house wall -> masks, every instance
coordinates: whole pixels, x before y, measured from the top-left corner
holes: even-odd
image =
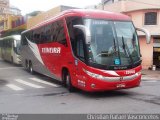
[[[139,37],[140,49],[140,50],[142,57],[142,67],[143,69],[147,69],[152,66],[153,62],[153,38],[151,39],[151,43],[150,44],[146,44],[146,40],[145,37],[141,36],[143,37]]]
[[[132,20],[135,26],[140,28],[144,28],[148,30],[149,30],[150,34],[153,35],[160,35],[160,10],[156,9],[158,10],[142,10],[130,12],[123,13],[131,17]],[[144,24],[145,18],[145,13],[147,13],[148,12],[157,12],[157,25],[146,25]]]

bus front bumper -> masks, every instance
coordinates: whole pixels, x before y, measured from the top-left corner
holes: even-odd
[[[100,80],[90,77],[86,78],[88,79],[84,81],[79,80],[77,84],[78,84],[78,88],[82,89],[82,90],[90,92],[103,91],[116,90],[121,89],[125,89],[137,87],[140,85],[141,79],[141,74],[138,75],[134,78],[133,79],[114,81]]]

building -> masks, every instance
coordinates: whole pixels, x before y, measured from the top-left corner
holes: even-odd
[[[66,6],[60,6],[56,7],[52,9],[45,12],[39,12],[36,16],[32,17],[30,16],[32,15],[28,16],[32,18],[29,19],[27,21],[27,29],[29,29],[38,24],[46,20],[47,20],[61,12],[68,9],[74,9],[74,7]]]
[[[16,16],[21,15],[21,10],[18,8],[14,6],[10,6],[9,12],[11,12],[8,14],[14,15],[18,15]]]
[[[9,0],[0,0],[0,16],[4,16],[5,17],[7,15],[21,15],[21,10],[14,6],[10,5]]]
[[[9,0],[0,0],[0,32],[1,36],[7,35],[6,34],[6,32],[8,32],[7,34],[13,32],[13,33],[17,31],[15,30],[22,29],[26,29],[25,20],[25,19],[21,14],[21,10],[14,6],[11,6],[9,2]]]
[[[0,15],[2,16],[6,16],[4,15],[9,14],[9,0],[0,0]]]
[[[0,0],[0,30],[6,29],[7,27],[7,22],[6,21],[8,20],[6,19],[8,14],[9,14],[9,0]]]
[[[91,6],[86,6],[85,9],[97,9],[97,6],[95,5],[89,5]]]
[[[118,12],[125,14],[131,17],[132,21],[133,21],[135,26],[139,28],[144,28],[150,31],[152,37],[151,42],[151,44],[147,45],[146,45],[145,41],[145,37],[143,33],[138,33],[140,40],[140,45],[142,57],[142,65],[144,69],[147,69],[153,65],[156,65],[158,68],[160,65],[160,0],[102,0],[102,4],[98,6],[98,9],[103,9],[107,11]]]

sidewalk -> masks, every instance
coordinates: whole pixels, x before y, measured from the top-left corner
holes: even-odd
[[[155,80],[160,80],[160,70],[154,70],[156,71],[150,70],[142,70],[142,79],[148,79],[152,80],[150,79]]]

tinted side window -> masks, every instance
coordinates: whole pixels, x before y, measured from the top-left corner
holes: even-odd
[[[62,20],[58,20],[60,21],[57,21],[42,27],[28,32],[23,34],[22,37],[22,45],[26,45],[27,43],[27,39],[26,41],[25,36],[31,41],[37,44],[41,44],[53,42],[57,42],[61,44],[66,45],[67,43],[65,34],[64,29],[63,21]]]
[[[6,48],[7,47],[7,43],[5,39],[3,42],[4,42],[4,47]]]
[[[41,28],[34,30],[33,33],[32,38],[34,43],[35,43],[39,44],[41,39]]]
[[[12,38],[8,40],[8,47],[11,48],[13,44],[13,39]]]
[[[76,32],[75,28],[72,26],[77,25],[83,25],[83,21],[81,17],[67,17],[66,20],[69,34],[72,47],[72,49],[75,55],[76,53],[75,54],[76,48],[76,43],[75,39],[76,35],[75,37]]]
[[[0,47],[2,47],[2,41],[0,41]]]
[[[39,44],[42,44],[46,42],[45,29],[45,27],[42,27],[41,30],[40,37]]]
[[[51,40],[50,35],[51,35],[50,31],[50,27],[48,24],[47,26],[38,28],[38,29],[33,30],[33,32],[30,32],[30,40],[35,43],[38,44],[42,44],[46,43],[51,42]]]
[[[21,45],[25,45],[25,38],[23,33],[21,36]]]
[[[77,47],[76,52],[76,56],[83,61],[85,60],[84,48],[83,39],[84,38],[83,35],[77,35],[76,38],[76,49]]]
[[[51,38],[51,25],[50,24],[46,26],[45,26],[43,38],[45,42],[44,43],[54,42],[53,41]]]
[[[40,44],[54,42],[58,42],[64,45],[66,45],[67,41],[66,43],[66,39],[64,31],[63,21],[62,20],[58,20],[60,21],[57,21],[53,23],[49,24],[44,27],[38,29],[42,29],[40,30],[39,30],[38,34],[40,34],[40,42],[39,42]]]
[[[32,37],[31,39],[31,34],[32,32],[30,30],[29,32],[23,33],[21,36],[21,45],[27,45],[28,44],[27,39],[33,42]]]
[[[60,21],[57,21],[53,23],[52,22],[51,29],[51,36],[50,36],[53,42],[57,42],[61,44],[66,45],[67,43],[65,33],[64,31],[63,20],[58,20]]]
[[[57,22],[57,23],[59,27],[57,27],[57,42],[62,43],[60,44],[66,45],[67,43],[65,34],[64,30],[63,21],[61,20]]]
[[[5,39],[6,44],[6,48],[10,48],[11,46],[11,41],[9,39]]]

